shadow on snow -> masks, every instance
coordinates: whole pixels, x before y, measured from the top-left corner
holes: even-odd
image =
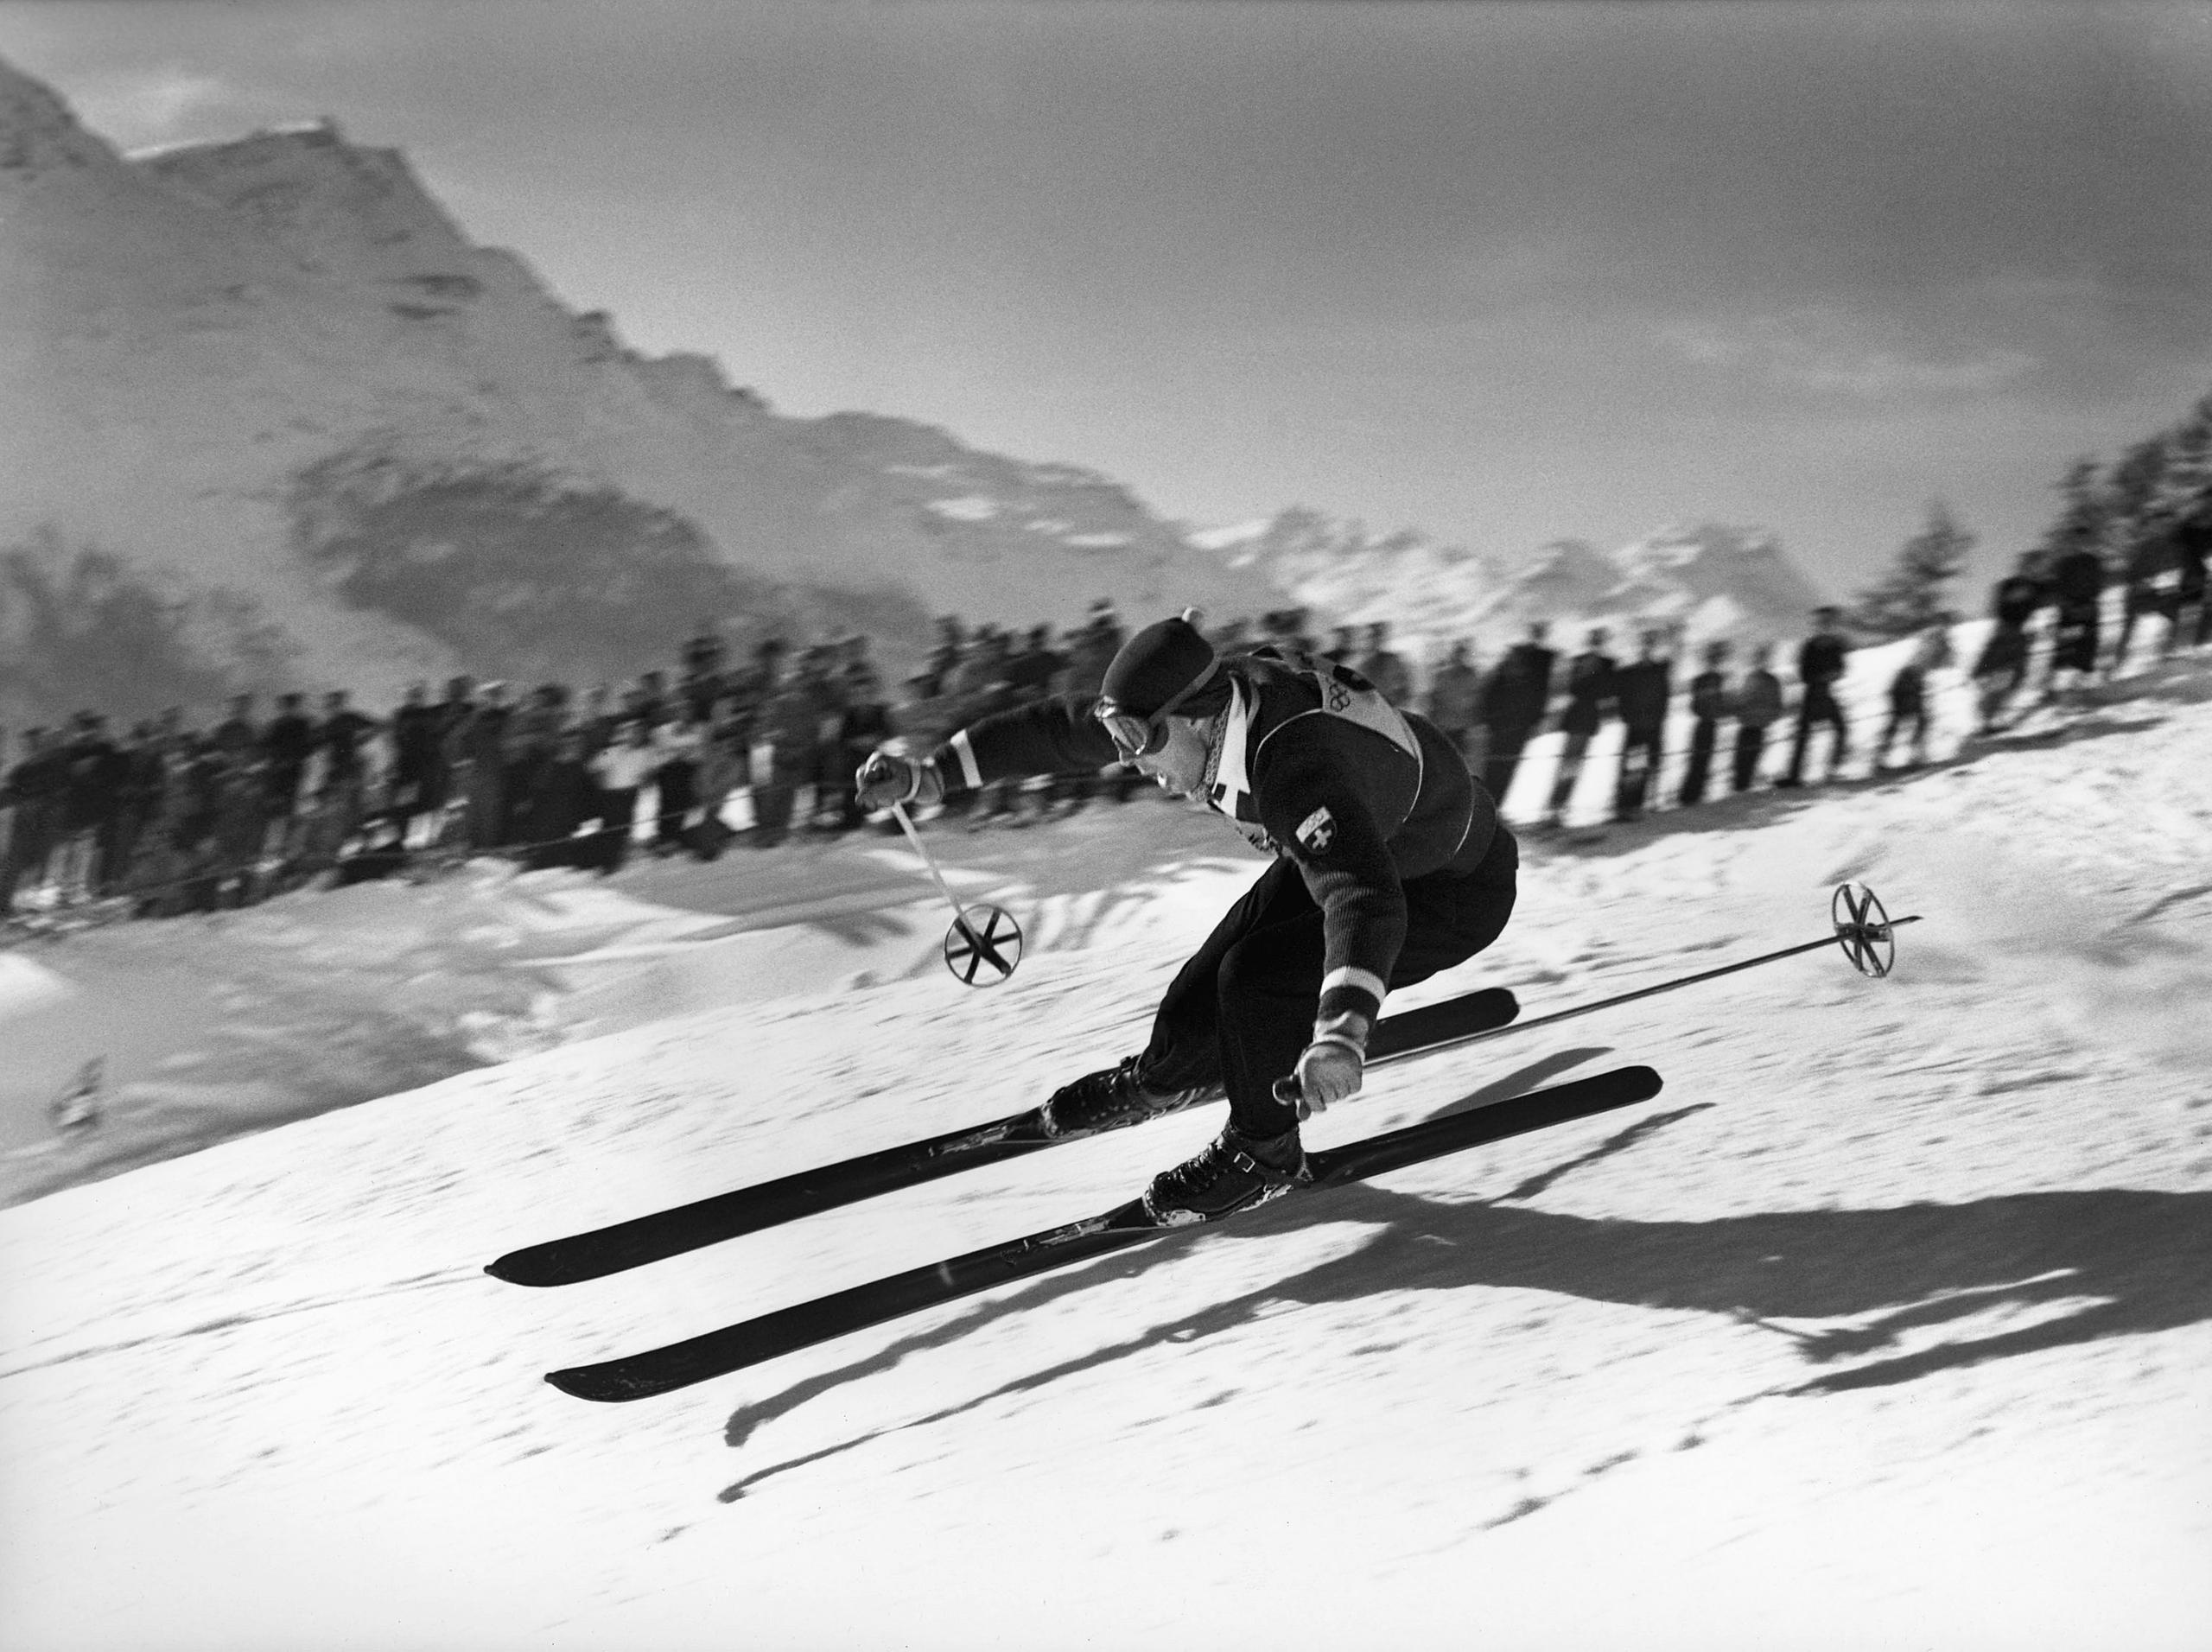
[[[1950,1204],[1783,1212],[1681,1222],[1594,1219],[1518,1207],[1576,1169],[1621,1151],[1705,1108],[1695,1106],[1645,1115],[1592,1148],[1484,1203],[1439,1202],[1363,1183],[1258,1212],[1238,1226],[1243,1234],[1289,1231],[1317,1221],[1370,1223],[1372,1230],[1353,1251],[1014,1380],[953,1406],[752,1472],[724,1490],[721,1501],[735,1501],[764,1480],[859,1447],[887,1433],[930,1425],[1164,1344],[1190,1343],[1249,1325],[1268,1304],[1357,1301],[1381,1291],[1521,1288],[1665,1311],[1704,1312],[1783,1333],[1810,1366],[1861,1362],[1815,1375],[1786,1393],[1813,1395],[1903,1383],[1941,1371],[2122,1335],[2169,1330],[2212,1318],[2212,1193],[2101,1189],[2003,1195]],[[893,1341],[732,1414],[725,1441],[740,1447],[760,1427],[823,1394],[970,1335],[979,1325],[1110,1280],[1135,1278],[1216,1236],[1198,1230],[1040,1280]],[[1446,1113],[1507,1098],[1601,1051],[1567,1052],[1459,1099]],[[1957,1335],[1907,1353],[1897,1344],[1993,1312],[2039,1317],[2012,1329],[1963,1325]],[[1781,1320],[1854,1322],[1827,1328],[1794,1330]]]

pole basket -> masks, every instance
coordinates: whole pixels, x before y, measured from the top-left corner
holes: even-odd
[[[1856,970],[1866,975],[1879,979],[1890,975],[1895,958],[1894,925],[1878,898],[1866,885],[1847,883],[1838,886],[1832,897],[1831,915],[1838,944]]]
[[[1018,922],[1003,908],[991,904],[979,904],[962,909],[944,938],[943,954],[947,969],[967,987],[990,987],[1010,977],[1022,956],[1023,935]]]

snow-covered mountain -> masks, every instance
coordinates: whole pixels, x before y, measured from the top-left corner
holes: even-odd
[[[734,632],[868,627],[900,653],[938,610],[1009,623],[1075,620],[1101,594],[1135,612],[1183,602],[1255,612],[1270,598],[1256,579],[1198,550],[1126,489],[1091,470],[982,454],[929,427],[866,415],[785,418],[704,355],[645,356],[622,345],[610,316],[566,308],[514,253],[474,245],[395,152],[353,144],[327,121],[126,158],[80,125],[52,91],[0,62],[0,632],[15,646],[0,715],[100,683],[109,704],[207,697],[226,676],[327,677],[374,689],[443,666],[585,677],[655,664],[702,618],[728,619]],[[124,649],[108,644],[125,611],[142,620]]]
[[[347,683],[376,697],[409,677],[454,669],[589,680],[658,663],[703,619],[748,636],[868,629],[894,665],[913,657],[936,611],[1011,623],[1074,620],[1101,594],[1134,615],[1195,603],[1221,619],[1303,602],[1323,625],[1387,619],[1419,653],[1461,635],[1493,650],[1531,620],[1681,620],[1691,635],[1794,636],[1815,594],[1769,535],[1713,526],[1668,531],[1612,554],[1565,541],[1520,559],[1446,547],[1413,532],[1382,537],[1299,508],[1242,529],[1194,533],[1095,470],[978,452],[936,428],[866,413],[787,418],[702,354],[649,357],[623,345],[613,317],[566,308],[515,253],[474,245],[395,151],[354,144],[327,120],[126,157],[81,127],[52,91],[0,62],[0,722],[95,702],[124,713],[215,699],[237,683]]]
[[[1690,644],[1722,634],[1746,643],[1802,636],[1811,607],[1827,599],[1789,558],[1770,532],[1708,524],[1666,529],[1609,553],[1580,540],[1560,540],[1516,559],[1446,545],[1412,531],[1382,537],[1311,511],[1292,509],[1269,520],[1204,537],[1206,543],[1238,566],[1256,569],[1326,625],[1389,621],[1402,646],[1423,654],[1459,638],[1472,639],[1485,657],[1519,636],[1530,620],[1551,620],[1556,640],[1573,641],[1585,624],[1606,624],[1618,638],[1641,624],[1677,627]]]

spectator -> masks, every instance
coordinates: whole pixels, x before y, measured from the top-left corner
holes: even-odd
[[[435,845],[450,842],[466,797],[468,766],[466,745],[467,727],[474,717],[477,689],[474,678],[464,674],[448,678],[442,698],[433,707],[436,750],[430,765],[430,778],[423,799],[424,813],[432,817],[426,831],[429,843]]]
[[[726,651],[724,641],[709,621],[702,620],[698,632],[684,645],[681,657],[683,665],[682,697],[688,703],[695,723],[704,725],[710,718],[712,708],[726,686],[724,670]]]
[[[137,897],[136,914],[143,917],[162,916],[181,908],[181,894],[188,880],[194,850],[206,828],[198,813],[205,808],[205,798],[194,785],[200,744],[196,737],[182,731],[180,718],[158,725],[153,747],[162,770],[157,805],[143,835],[143,848],[136,857],[131,891]]]
[[[316,728],[302,708],[303,696],[296,691],[279,695],[277,713],[262,732],[260,742],[267,816],[281,834],[295,812],[303,777],[317,746]]]
[[[1872,766],[1878,774],[1886,769],[1892,742],[1900,732],[1907,734],[1909,755],[1904,767],[1916,768],[1925,762],[1928,725],[1927,683],[1931,672],[1950,664],[1953,658],[1948,624],[1937,624],[1923,631],[1911,654],[1895,673],[1888,689],[1889,710]]]
[[[582,697],[574,726],[584,739],[587,759],[594,757],[613,740],[617,721],[612,704],[613,693],[610,685],[603,682],[593,685]],[[732,678],[729,673],[723,674],[723,690],[717,697],[718,702],[727,700]]]
[[[429,702],[429,683],[419,680],[409,684],[402,704],[395,711],[390,725],[391,791],[389,801],[390,817],[400,827],[404,844],[418,818],[443,806],[442,709]]]
[[[13,910],[16,892],[26,884],[44,885],[51,854],[61,829],[60,810],[67,775],[59,734],[36,726],[23,731],[20,759],[7,776],[6,794],[11,806],[12,823],[6,859],[0,866],[0,915]]]
[[[626,857],[634,830],[637,805],[642,787],[663,759],[652,741],[652,732],[642,720],[632,719],[618,723],[613,740],[589,765],[596,785],[595,807],[600,825],[590,861],[603,875],[620,871]]]
[[[1389,623],[1377,620],[1368,626],[1368,651],[1359,659],[1357,670],[1395,706],[1411,707],[1414,688],[1411,672],[1402,657],[1388,647]]]
[[[1793,788],[1802,785],[1803,769],[1815,727],[1825,726],[1832,731],[1826,778],[1834,781],[1849,749],[1848,725],[1834,689],[1847,671],[1850,644],[1839,629],[1841,611],[1829,605],[1814,610],[1817,631],[1799,647],[1798,667],[1802,694],[1788,772],[1775,783],[1779,786]]]
[[[108,737],[105,715],[87,710],[77,715],[73,738],[66,749],[67,778],[62,804],[60,880],[65,901],[82,900],[103,893],[111,872],[115,824],[130,761]]]
[[[2058,675],[2066,671],[2073,680],[2069,687],[2087,684],[2095,675],[2099,651],[2101,609],[2107,574],[2101,556],[2093,546],[2078,543],[2055,560],[2050,570],[2050,585],[2056,612],[2052,651],[2045,682],[2046,698],[2058,691]]]
[[[1638,656],[1618,671],[1615,680],[1616,704],[1625,731],[1616,786],[1613,815],[1616,821],[1629,822],[1640,818],[1651,783],[1663,764],[1665,724],[1670,704],[1672,662],[1660,651],[1666,633],[1647,629],[1640,634]]]
[[[847,831],[857,828],[864,819],[852,778],[867,758],[893,734],[890,715],[873,666],[864,664],[847,666],[848,693],[838,735],[839,826]],[[1047,628],[1039,627],[1039,632],[1049,635]],[[1033,633],[1033,644],[1038,640],[1038,633]]]
[[[2196,514],[2180,522],[2172,531],[2172,548],[2179,568],[2176,620],[2168,642],[2189,636],[2191,647],[2202,648],[2212,643],[2212,598],[2208,598],[2208,554],[2212,552],[2212,505],[2202,505]],[[2185,631],[2180,616],[2193,608],[2195,612],[2193,635]]]
[[[1039,625],[1031,629],[1021,649],[1014,653],[1007,664],[1007,680],[1014,704],[1028,703],[1051,696],[1068,662],[1052,647],[1052,630],[1049,625]]]
[[[1688,762],[1678,795],[1679,804],[1688,808],[1703,803],[1717,747],[1720,722],[1732,710],[1726,667],[1731,648],[1726,639],[1707,642],[1704,651],[1705,669],[1692,678],[1689,687],[1690,706],[1694,720]]]
[[[592,841],[575,837],[585,821],[596,818],[601,806],[598,783],[587,762],[585,737],[580,729],[568,729],[556,734],[552,749],[541,762],[531,786],[521,836],[526,844],[523,864],[532,870],[599,864],[600,849]]]
[[[813,768],[808,778],[812,783],[807,820],[809,830],[837,829],[846,812],[838,799],[852,789],[853,766],[842,763],[842,730],[851,684],[844,669],[849,652],[845,645],[826,644],[810,649],[803,677],[811,689],[816,717]]]
[[[1486,735],[1483,780],[1486,788],[1502,808],[1514,780],[1527,741],[1543,721],[1549,707],[1551,679],[1557,657],[1547,645],[1548,624],[1541,620],[1530,622],[1528,639],[1510,649],[1484,682],[1478,711]]]
[[[1978,689],[1978,733],[1993,734],[2007,704],[2026,679],[2029,667],[2028,624],[2050,598],[2047,586],[2033,571],[2036,559],[2031,555],[2020,556],[2013,572],[1998,582],[1992,594],[1993,627],[1974,668],[1973,676]]]
[[[706,859],[717,858],[733,835],[722,818],[725,804],[744,783],[747,769],[750,724],[736,714],[737,698],[727,691],[714,700],[699,728],[700,744],[696,787],[700,819],[688,840],[695,852]]]
[[[704,726],[693,718],[689,701],[678,701],[670,719],[652,732],[652,740],[661,759],[653,774],[658,794],[651,845],[656,854],[669,855],[683,847],[690,813],[698,801],[696,783],[704,743]]]
[[[265,832],[265,782],[257,757],[230,753],[219,746],[211,849],[211,878],[204,891],[210,905],[243,906],[257,901],[261,894],[257,876]]]
[[[1351,665],[1358,651],[1356,628],[1350,625],[1340,625],[1333,627],[1333,639],[1330,647],[1323,651],[1322,657],[1336,665]]]
[[[1566,738],[1543,821],[1544,826],[1555,829],[1562,824],[1594,734],[1598,733],[1614,702],[1616,664],[1603,650],[1609,635],[1604,627],[1593,627],[1586,633],[1586,650],[1570,662],[1566,687],[1567,701],[1559,724]]]
[[[1480,721],[1481,678],[1471,658],[1470,644],[1465,639],[1453,641],[1446,662],[1434,672],[1427,699],[1425,714],[1469,763],[1471,771],[1479,774],[1483,766],[1476,753]]]
[[[2164,620],[2159,653],[2161,659],[2170,651],[2181,607],[2177,567],[2171,535],[2150,532],[2138,540],[2124,569],[2125,602],[2122,626],[2113,653],[2106,662],[2104,674],[2107,682],[2120,675],[2128,658],[2139,620],[2152,616]]]
[[[527,702],[517,708],[508,721],[505,734],[506,804],[499,841],[505,845],[537,841],[528,823],[532,814],[535,791],[543,767],[554,759],[567,721],[566,689],[561,684],[543,683],[533,690]],[[675,702],[680,708],[685,702],[680,699]]]
[[[506,684],[494,680],[482,685],[479,699],[455,730],[461,762],[464,765],[465,841],[472,850],[486,850],[501,846],[506,805],[506,728],[513,713],[506,702]]]
[[[156,725],[149,721],[137,724],[123,749],[124,761],[107,882],[109,893],[135,892],[140,883],[138,863],[150,829],[159,814],[165,782],[162,740]]]
[[[340,837],[350,836],[363,817],[368,776],[363,749],[369,737],[382,726],[380,721],[351,708],[345,689],[327,691],[316,736],[322,765],[321,807],[338,810]]]
[[[230,702],[229,715],[212,733],[211,739],[217,751],[235,759],[250,762],[260,750],[261,734],[254,720],[255,696],[248,691],[235,695]]]
[[[755,846],[767,848],[782,842],[791,829],[798,786],[815,772],[820,715],[811,688],[796,673],[778,683],[764,701],[755,721],[750,765]]]
[[[1732,753],[1732,788],[1738,794],[1751,790],[1756,781],[1770,728],[1784,715],[1784,701],[1780,680],[1771,669],[1773,645],[1761,642],[1753,651],[1752,664],[1734,701],[1738,729]]]

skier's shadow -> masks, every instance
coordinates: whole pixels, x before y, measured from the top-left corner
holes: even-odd
[[[1763,1325],[1789,1337],[1813,1371],[1790,1392],[1809,1395],[1904,1383],[1942,1370],[2120,1335],[2172,1329],[2212,1318],[2212,1193],[2101,1189],[2003,1195],[1950,1204],[1798,1211],[1679,1222],[1592,1219],[1519,1207],[1560,1176],[1703,1109],[1692,1108],[1643,1117],[1599,1146],[1485,1203],[1441,1203],[1362,1183],[1254,1214],[1240,1232],[1287,1231],[1319,1221],[1373,1224],[1357,1248],[1239,1296],[1138,1331],[1125,1339],[1015,1378],[962,1403],[747,1474],[721,1494],[732,1502],[764,1479],[856,1447],[884,1433],[932,1423],[1166,1344],[1190,1343],[1247,1325],[1272,1304],[1353,1301],[1385,1291],[1511,1287],[1662,1310],[1703,1312]],[[735,1412],[726,1441],[741,1446],[758,1427],[822,1393],[967,1336],[985,1321],[1168,1262],[1200,1232],[1040,1280]],[[1986,1314],[2012,1328],[1942,1327]]]

